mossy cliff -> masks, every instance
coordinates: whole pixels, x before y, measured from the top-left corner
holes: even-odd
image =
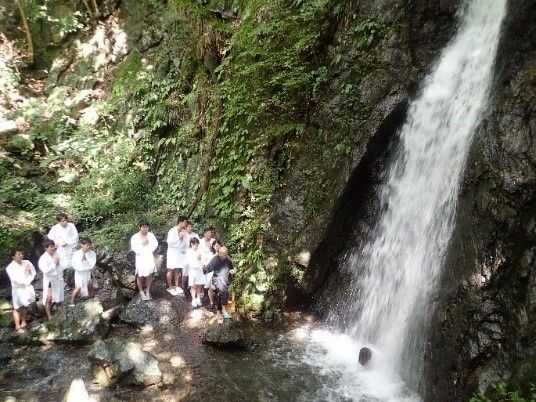
[[[0,1],[3,46],[14,51],[0,53],[1,82],[0,127],[9,127],[0,136],[0,206],[0,256],[4,262],[8,249],[18,243],[32,249],[59,209],[72,214],[80,229],[108,255],[107,263],[124,264],[124,250],[140,216],[149,219],[160,240],[179,212],[189,214],[199,227],[214,223],[230,249],[239,271],[233,288],[242,311],[269,317],[279,308],[320,304],[333,306],[345,277],[336,267],[348,244],[357,242],[375,218],[376,190],[407,106],[431,64],[454,31],[458,0],[427,1],[257,0],[249,1],[141,0],[97,0],[97,10],[78,2],[50,0],[43,11],[27,10],[36,48],[32,67],[18,50],[26,48],[17,10],[10,1]],[[427,399],[434,402],[465,400],[477,389],[533,366],[530,358],[523,364],[519,358],[532,356],[533,314],[534,161],[534,30],[535,8],[530,1],[512,0],[496,76],[496,94],[490,112],[477,136],[463,186],[456,231],[427,349]]]

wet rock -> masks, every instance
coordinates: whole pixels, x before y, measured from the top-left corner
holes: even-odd
[[[128,324],[138,326],[142,326],[146,324],[161,325],[175,325],[182,321],[187,311],[185,303],[176,299],[160,299],[145,301],[138,296],[128,303],[122,310],[119,315],[120,320]]]
[[[8,363],[12,358],[13,357],[14,351],[12,346],[2,342],[0,345],[0,366],[4,366],[8,364]]]
[[[149,353],[142,350],[142,346],[138,343],[125,341],[117,339],[112,339],[105,341],[100,341],[96,342],[88,354],[89,359],[93,362],[93,373],[95,382],[103,386],[107,386],[120,381],[128,384],[148,386],[161,383],[162,379],[162,374],[159,368],[157,359]]]
[[[225,349],[242,349],[247,347],[247,343],[245,333],[240,322],[232,320],[227,320],[222,324],[218,324],[216,323],[209,325],[203,334],[202,341],[205,345],[206,344]]]
[[[0,338],[2,341],[25,345],[45,344],[50,342],[84,344],[89,344],[106,335],[109,329],[109,321],[103,317],[103,307],[99,300],[95,299],[91,299],[84,302],[80,302],[75,307],[70,307],[65,305],[53,312],[53,316],[52,320],[32,326],[23,333],[18,333],[8,330],[0,332]]]
[[[112,282],[115,287],[135,291],[136,289],[135,277],[134,254],[121,251],[110,253],[104,251],[100,251],[97,256],[98,265],[100,269],[110,275]]]

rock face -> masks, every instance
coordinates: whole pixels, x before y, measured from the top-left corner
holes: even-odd
[[[9,329],[2,333],[2,337],[3,341],[29,345],[43,343],[53,342],[62,343],[85,344],[91,343],[107,334],[109,327],[109,321],[102,316],[104,311],[101,302],[95,299],[93,299],[79,303],[75,307],[63,306],[53,314],[52,320],[30,327],[25,333],[17,334]]]
[[[452,241],[428,345],[428,377],[427,401],[464,401],[477,389],[484,391],[489,385],[499,382],[510,382],[523,391],[528,391],[529,384],[534,381],[534,365],[536,361],[536,349],[533,341],[536,336],[536,262],[535,257],[536,239],[536,149],[534,145],[536,133],[536,30],[532,22],[536,17],[536,3],[529,1],[516,0],[509,2],[509,9],[499,53],[495,93],[488,116],[477,135],[467,167],[459,203],[457,225]]]
[[[215,323],[208,326],[203,335],[202,342],[209,345],[225,349],[244,349],[247,345],[245,334],[240,322],[232,320],[227,320],[222,324]]]
[[[350,241],[354,240],[354,223],[361,219],[366,225],[374,219],[371,204],[390,150],[396,140],[397,129],[404,121],[408,98],[413,96],[421,79],[428,70],[432,61],[448,40],[454,28],[456,1],[435,2],[395,0],[387,2],[363,1],[347,7],[344,15],[353,16],[338,22],[323,57],[325,65],[329,65],[329,84],[311,115],[311,123],[307,133],[292,151],[293,161],[276,193],[270,223],[272,228],[266,235],[266,253],[277,261],[271,265],[288,267],[287,304],[292,305],[308,304],[322,292],[338,264],[338,259]],[[365,21],[375,25],[378,34],[368,38],[373,45],[360,44],[354,30]]]
[[[162,299],[146,301],[141,300],[138,295],[128,303],[122,310],[119,315],[120,320],[128,324],[139,326],[147,324],[158,325],[176,325],[181,322],[185,315],[187,310],[184,303],[182,303],[176,299]]]
[[[96,342],[88,355],[94,366],[93,372],[95,377],[95,381],[101,385],[106,386],[119,381],[129,384],[146,386],[150,385],[159,384],[162,380],[162,374],[158,366],[158,361],[150,354],[142,350],[142,346],[138,343],[132,342],[127,342],[117,339],[109,339],[109,340]]]

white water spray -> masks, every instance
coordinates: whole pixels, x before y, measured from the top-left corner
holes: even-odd
[[[402,129],[400,147],[387,174],[386,181],[380,195],[385,209],[364,250],[352,258],[358,294],[357,302],[360,312],[350,332],[358,338],[375,345],[387,359],[393,371],[407,377],[408,370],[421,372],[422,345],[410,345],[411,341],[422,336],[422,319],[430,301],[429,295],[436,289],[448,244],[452,234],[459,186],[472,139],[486,109],[492,84],[493,70],[502,22],[506,12],[507,0],[471,0],[461,10],[461,24],[456,35],[443,52],[435,67],[422,86],[422,93],[410,106],[407,120]]]

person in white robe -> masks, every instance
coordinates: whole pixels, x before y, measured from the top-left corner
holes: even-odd
[[[139,225],[139,232],[135,234],[131,237],[131,249],[135,254],[135,264],[138,289],[142,300],[151,300],[151,292],[152,276],[156,271],[156,267],[154,253],[158,246],[158,242],[153,233],[149,231],[150,227],[148,223],[142,221]]]
[[[186,260],[186,251],[188,250],[189,242],[188,234],[186,230],[187,222],[187,218],[182,216],[177,219],[177,224],[168,231],[167,240],[168,247],[167,251],[166,260],[167,269],[166,278],[168,290],[167,291],[172,295],[176,296],[184,293],[184,289],[181,289],[182,279],[185,273],[184,271]]]
[[[197,240],[201,240],[200,239],[199,235],[195,232],[193,230],[193,224],[191,221],[187,221],[186,228],[186,230],[188,234],[190,240],[193,238],[197,238]]]
[[[60,264],[60,259],[56,251],[56,246],[52,240],[45,240],[43,244],[45,251],[39,259],[38,266],[43,274],[43,291],[42,302],[45,307],[46,314],[49,320],[52,318],[51,313],[51,309],[52,303],[62,303],[64,300],[64,293],[63,280],[61,280],[63,274],[63,270]]]
[[[92,249],[92,242],[88,239],[82,239],[80,242],[81,248],[74,253],[72,261],[75,272],[75,288],[71,296],[71,305],[74,306],[76,297],[80,294],[83,297],[89,297],[89,290],[91,287],[91,273],[96,264],[96,253]]]
[[[199,248],[202,258],[203,265],[207,265],[214,256],[215,252],[213,246],[215,241],[212,229],[208,228],[203,231],[203,236],[200,240]],[[212,283],[213,272],[208,272],[210,273],[205,274],[205,282],[204,287],[209,296],[210,306],[211,310],[215,308],[214,304],[213,293],[210,288]]]
[[[203,288],[206,282],[205,276],[203,272],[203,257],[199,248],[199,239],[192,237],[190,240],[190,247],[187,252],[186,265],[189,281],[188,283],[192,297],[192,307],[194,308],[202,306],[202,302],[201,298],[203,294]]]
[[[47,237],[54,242],[57,248],[57,253],[60,259],[60,264],[63,270],[68,270],[68,278],[71,278],[68,282],[68,286],[72,286],[72,262],[72,256],[75,248],[79,240],[79,234],[74,224],[68,221],[67,215],[63,213],[59,213],[56,218],[58,223],[53,226],[48,233]],[[62,283],[64,280],[64,276],[62,273],[60,280]]]
[[[20,250],[15,250],[12,254],[12,262],[7,266],[6,271],[11,283],[12,293],[13,317],[16,331],[20,331],[27,326],[25,308],[35,301],[35,292],[32,283],[35,278],[36,274],[35,268],[31,262],[24,259],[24,253]]]

